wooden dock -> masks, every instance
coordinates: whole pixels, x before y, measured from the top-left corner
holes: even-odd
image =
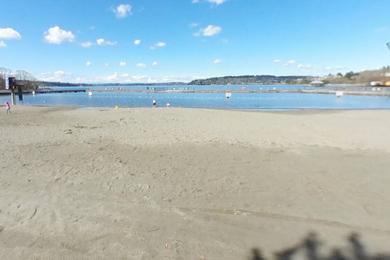
[[[40,94],[57,93],[73,93],[82,92],[86,92],[86,90],[84,89],[75,90],[73,89],[55,90],[51,89],[42,89],[38,90],[35,90],[35,94]],[[11,93],[11,91],[9,90],[0,90],[0,95],[4,96],[5,95],[10,95]],[[31,90],[27,90],[23,91],[23,94],[31,94],[34,92]]]

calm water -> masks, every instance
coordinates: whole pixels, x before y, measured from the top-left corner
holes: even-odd
[[[28,105],[63,106],[100,107],[112,107],[116,106],[125,107],[150,107],[154,98],[160,107],[169,102],[172,107],[205,108],[244,109],[390,109],[390,97],[360,96],[345,96],[338,98],[334,95],[271,93],[273,94],[234,93],[230,99],[226,99],[224,94],[182,93],[145,93],[111,92],[94,92],[92,96],[88,96],[87,93],[41,94],[24,96],[24,104]],[[200,89],[204,90],[209,89],[232,90],[243,89],[240,86],[155,86],[149,88],[178,90],[187,89]],[[311,87],[299,86],[265,86],[250,86],[246,87],[247,90],[252,89],[302,89]],[[93,89],[118,89],[118,87],[109,87],[101,86]],[[10,97],[4,96],[0,96],[0,100],[3,104]],[[124,88],[141,89],[145,90],[146,86],[132,87],[123,87]]]

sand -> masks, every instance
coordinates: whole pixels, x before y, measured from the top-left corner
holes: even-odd
[[[148,109],[96,109],[25,107],[16,107],[10,116],[0,112],[0,134],[1,146],[0,169],[0,259],[158,259],[248,259],[252,247],[261,248],[266,256],[289,246],[293,246],[311,230],[320,235],[326,249],[345,245],[345,237],[352,231],[359,232],[371,252],[390,250],[390,111],[325,111],[257,112],[166,108]]]

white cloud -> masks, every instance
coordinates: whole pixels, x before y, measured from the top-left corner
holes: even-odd
[[[119,66],[123,67],[127,66],[127,62],[123,61],[122,60],[119,64]]]
[[[54,75],[58,76],[59,77],[63,77],[66,73],[64,71],[60,70],[55,72],[54,71]]]
[[[296,61],[294,60],[289,60],[283,65],[286,66],[295,65],[296,63]]]
[[[143,42],[139,39],[135,39],[133,42],[134,45],[139,45]]]
[[[119,74],[118,72],[114,72],[114,73],[105,77],[101,77],[94,80],[97,82],[107,82],[124,83],[131,82],[130,78],[132,77],[127,73]]]
[[[86,42],[82,42],[81,45],[83,48],[88,48],[92,46],[94,44],[92,42],[88,41]]]
[[[212,61],[214,62],[212,63],[216,64],[220,64],[222,61],[220,59],[216,59]]]
[[[132,8],[132,6],[128,4],[120,4],[114,9],[114,13],[115,13],[117,18],[124,18],[131,14]]]
[[[154,46],[161,48],[166,46],[166,43],[164,42],[159,42]]]
[[[116,81],[118,78],[118,73],[116,72],[113,74],[106,77],[107,81]]]
[[[222,28],[219,26],[212,25],[208,25],[208,26],[202,29],[197,35],[201,35],[205,37],[210,37],[214,36],[218,34],[222,31]]]
[[[298,69],[308,70],[312,69],[312,66],[311,65],[299,64],[297,66]]]
[[[21,39],[21,34],[12,28],[0,28],[0,40],[17,40]]]
[[[282,65],[286,67],[290,67],[295,68],[302,70],[314,70],[313,66],[304,64],[302,63],[298,63],[296,60],[292,59],[289,60],[285,62],[279,59],[275,59],[274,58],[273,63]]]
[[[100,38],[96,40],[97,45],[102,46],[113,46],[117,44],[117,42],[114,42],[106,40],[104,38]]]
[[[88,61],[86,61],[85,66],[90,67],[92,64],[92,62]]]
[[[200,77],[188,76],[159,76],[137,75],[132,75],[128,73],[121,73],[115,72],[108,75],[87,77],[73,74],[62,70],[57,70],[59,71],[42,73],[38,76],[38,80],[59,82],[90,83],[106,83],[110,82],[121,83],[155,83],[178,82],[189,82],[194,79]]]
[[[203,2],[206,2],[217,5],[220,5],[226,2],[226,0],[203,0]],[[192,3],[195,4],[199,3],[202,1],[200,0],[192,0]]]
[[[107,75],[99,76],[93,76],[89,77],[77,75],[61,70],[57,70],[59,71],[42,73],[37,76],[39,80],[47,81],[62,82],[85,83],[141,83],[155,83],[178,82],[189,82],[194,79],[200,77],[188,76],[159,76],[137,75],[132,75],[128,73],[121,73],[115,72],[111,74]]]
[[[199,25],[199,24],[195,22],[192,22],[189,26],[193,28],[200,26]]]
[[[0,48],[4,48],[7,47],[6,43],[4,41],[0,41]]]
[[[38,76],[39,81],[40,80],[46,81],[61,82],[75,82],[76,78],[70,73],[68,73],[62,70],[57,70],[59,71],[42,73]]]
[[[146,64],[142,63],[138,63],[137,65],[136,63],[136,67],[144,69],[142,68],[146,68]]]
[[[226,0],[208,0],[208,2],[214,4],[219,5],[223,4]]]
[[[58,26],[55,26],[50,28],[43,34],[45,35],[44,38],[47,43],[52,44],[60,44],[64,42],[73,42],[75,38],[74,34],[70,31],[66,31],[62,29]]]
[[[327,66],[322,69],[329,72],[334,71],[332,72],[337,72],[345,70],[349,69],[348,68],[343,66],[338,65],[336,66]]]
[[[156,83],[177,82],[189,82],[194,79],[196,79],[194,77],[180,76],[173,76],[155,77],[144,75],[129,75],[128,73],[120,74],[116,72],[112,74],[104,77],[100,77],[88,80],[91,82],[99,82],[103,83],[105,82],[126,83]]]
[[[153,63],[152,61],[152,66],[158,66],[160,64],[156,61],[154,61]]]
[[[317,74],[332,73],[349,70],[347,69],[349,68],[338,65],[336,66],[313,66],[308,64],[300,63],[297,61],[293,59],[285,61],[280,60],[276,58],[273,62],[280,65],[281,66],[289,67],[289,68],[306,72],[310,72],[312,74]]]
[[[99,45],[103,45],[105,42],[106,41],[102,38],[98,39],[97,38],[96,43]]]
[[[159,41],[161,42],[158,42],[149,48],[151,48],[153,50],[158,48],[162,48],[166,46],[167,44],[165,42]]]

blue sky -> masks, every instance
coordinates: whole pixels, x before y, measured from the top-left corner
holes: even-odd
[[[374,69],[390,64],[390,52],[385,45],[390,39],[390,1],[386,0],[178,0],[88,0],[0,0],[0,67],[28,70],[38,78],[48,80],[98,82],[139,82],[188,81],[194,78],[229,75],[267,74],[284,75],[321,75],[352,70]]]

